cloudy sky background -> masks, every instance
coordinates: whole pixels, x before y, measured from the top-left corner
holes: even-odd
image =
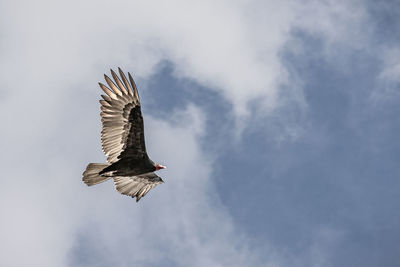
[[[400,242],[399,178],[400,84],[400,4],[396,1],[224,1],[4,1],[0,3],[1,146],[2,177],[0,187],[0,266],[358,266],[399,266]],[[109,69],[119,67],[134,74],[142,100],[148,150],[152,159],[168,166],[167,170],[159,171],[166,183],[154,189],[138,203],[116,192],[111,181],[91,188],[82,183],[81,174],[89,162],[105,162],[100,143],[99,90],[97,83]]]

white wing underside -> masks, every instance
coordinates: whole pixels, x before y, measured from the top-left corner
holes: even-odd
[[[102,95],[104,100],[100,100],[102,110],[101,115],[103,127],[101,134],[102,146],[103,151],[107,157],[107,161],[110,163],[116,162],[118,157],[121,153],[124,145],[124,141],[129,132],[130,125],[128,120],[129,118],[129,113],[132,108],[140,104],[139,98],[135,84],[130,74],[128,74],[130,80],[130,84],[121,69],[119,71],[122,81],[118,77],[115,72],[111,70],[115,83],[107,76],[105,75],[106,82],[111,87],[109,88],[100,82],[99,85],[108,96]]]
[[[125,195],[131,196],[132,198],[137,197],[136,201],[138,201],[150,191],[151,189],[160,184],[163,183],[162,179],[153,173],[150,173],[150,175],[148,174],[141,175],[129,177],[120,177],[122,176],[113,177],[115,186],[118,192]]]

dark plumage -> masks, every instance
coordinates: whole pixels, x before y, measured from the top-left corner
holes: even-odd
[[[90,163],[83,174],[83,181],[89,186],[97,184],[113,178],[116,189],[122,194],[135,197],[137,202],[151,189],[164,182],[163,180],[153,172],[166,167],[159,164],[155,164],[147,155],[145,143],[143,117],[142,117],[140,101],[138,91],[132,76],[128,73],[129,81],[119,67],[119,72],[122,82],[115,72],[110,70],[115,83],[106,75],[104,75],[106,81],[110,88],[101,83],[99,85],[107,95],[102,95],[103,100],[100,100],[101,106],[101,118],[103,126],[101,136],[103,152],[106,154],[108,163]]]

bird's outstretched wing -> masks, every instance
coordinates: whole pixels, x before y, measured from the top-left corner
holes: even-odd
[[[108,163],[114,163],[120,158],[123,153],[125,157],[131,158],[134,160],[139,160],[147,157],[144,134],[144,128],[140,102],[138,91],[132,76],[128,72],[129,82],[120,68],[118,68],[121,79],[118,76],[112,69],[111,72],[114,82],[105,74],[105,79],[110,88],[101,83],[98,83],[102,89],[108,96],[102,95],[103,100],[100,100],[101,106],[101,118],[103,126],[101,134],[103,152],[106,154]]]
[[[130,177],[123,176],[123,177],[118,176],[113,178],[116,189],[122,194],[130,196],[133,198],[136,197],[136,201],[138,201],[144,196],[153,188],[158,185],[163,183],[163,180],[153,172],[144,174]]]

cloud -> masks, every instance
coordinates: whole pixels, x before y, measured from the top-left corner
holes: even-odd
[[[394,48],[392,49],[387,49],[384,54],[383,57],[383,62],[385,67],[380,74],[380,78],[384,80],[391,81],[399,81],[400,79],[400,49]]]
[[[296,27],[318,38],[320,38],[325,42],[329,49],[334,48],[331,46],[343,45],[349,48],[358,49],[365,48],[365,41],[369,38],[372,31],[372,25],[368,22],[369,16],[368,11],[364,1],[354,0],[356,1],[316,1],[312,0],[296,5]]]
[[[174,76],[188,78],[220,94],[232,104],[237,117],[249,116],[251,101],[259,101],[260,114],[270,114],[271,110],[286,110],[291,104],[306,108],[301,88],[296,85],[296,95],[282,91],[282,85],[289,87],[298,82],[282,62],[281,55],[283,49],[300,47],[293,38],[293,30],[301,30],[319,36],[330,43],[354,44],[351,29],[358,29],[364,15],[357,5],[328,1],[323,4],[312,1],[301,7],[290,1],[217,1],[191,2],[174,0],[141,2],[121,1],[64,1],[22,1],[10,2],[1,12],[1,60],[0,67],[3,86],[1,90],[0,110],[4,117],[0,144],[5,152],[0,156],[5,167],[0,189],[0,206],[4,218],[1,223],[1,265],[17,265],[64,266],[73,261],[75,265],[98,265],[103,261],[112,265],[172,263],[178,265],[218,266],[231,265],[260,265],[265,252],[253,251],[249,239],[236,228],[233,219],[220,202],[211,176],[213,160],[202,150],[200,140],[206,131],[206,118],[201,108],[191,105],[176,110],[169,121],[161,121],[145,115],[147,140],[151,157],[163,161],[170,168],[163,174],[167,183],[156,188],[138,205],[115,192],[111,183],[89,188],[84,187],[79,178],[87,162],[105,161],[100,149],[99,138],[93,134],[100,132],[97,102],[93,100],[100,92],[95,83],[109,66],[121,66],[145,80],[157,70],[157,64],[167,59],[175,67]],[[25,250],[21,258],[21,246]]]
[[[108,66],[124,65],[141,77],[148,77],[160,61],[167,60],[175,64],[175,76],[189,78],[207,87],[217,91],[232,102],[236,115],[242,116],[248,114],[248,102],[255,99],[263,99],[263,111],[271,110],[280,103],[278,91],[281,84],[290,83],[287,71],[280,58],[283,49],[287,49],[293,29],[299,29],[313,35],[318,36],[330,44],[344,43],[348,46],[359,47],[365,38],[365,10],[361,1],[307,1],[301,4],[296,4],[292,1],[240,1],[233,3],[226,1],[203,1],[198,3],[176,0],[167,2],[159,1],[136,2],[126,1],[112,2],[99,0],[94,7],[93,2],[60,2],[56,4],[43,0],[34,4],[29,1],[8,6],[8,12],[14,14],[12,18],[7,17],[3,30],[8,37],[2,45],[6,48],[13,48],[14,54],[5,57],[19,63],[20,70],[35,75],[35,79],[47,79],[51,75],[64,75],[65,81],[94,75]],[[48,12],[40,12],[39,8],[47,7]],[[38,68],[38,62],[47,68]],[[6,31],[12,27],[13,31]]]
[[[370,100],[374,103],[380,103],[389,101],[395,99],[399,96],[400,69],[400,49],[396,48],[386,48],[388,47],[382,49],[382,68],[380,72],[377,77],[377,85],[371,93],[370,96]]]
[[[176,67],[176,75],[190,78],[210,88],[217,90],[233,103],[237,114],[246,114],[246,104],[250,100],[261,96],[271,100],[267,102],[273,106],[275,102],[274,98],[280,79],[284,79],[285,71],[280,64],[278,53],[288,34],[290,20],[290,16],[285,16],[287,3],[279,4],[274,3],[267,7],[280,12],[281,16],[275,15],[266,20],[261,12],[254,21],[245,12],[253,13],[252,7],[245,2],[233,4],[225,1],[218,2],[206,1],[194,4],[183,1],[173,1],[166,3],[161,1],[139,2],[119,1],[112,4],[107,1],[96,2],[96,8],[89,2],[63,2],[56,5],[44,0],[34,4],[27,2],[11,5],[7,10],[14,15],[6,21],[7,28],[3,29],[8,38],[4,43],[5,48],[14,48],[13,55],[7,54],[20,66],[20,70],[35,75],[35,79],[47,79],[48,76],[66,74],[66,78],[76,78],[87,77],[90,67],[95,66],[97,71],[112,65],[128,65],[138,75],[146,77],[154,70],[154,66],[162,60],[170,60]],[[39,12],[39,8],[47,7],[48,12]],[[257,19],[264,19],[261,24],[257,24]],[[47,68],[38,68],[38,62]],[[266,30],[264,22],[271,24]],[[9,27],[14,31],[8,32]]]

